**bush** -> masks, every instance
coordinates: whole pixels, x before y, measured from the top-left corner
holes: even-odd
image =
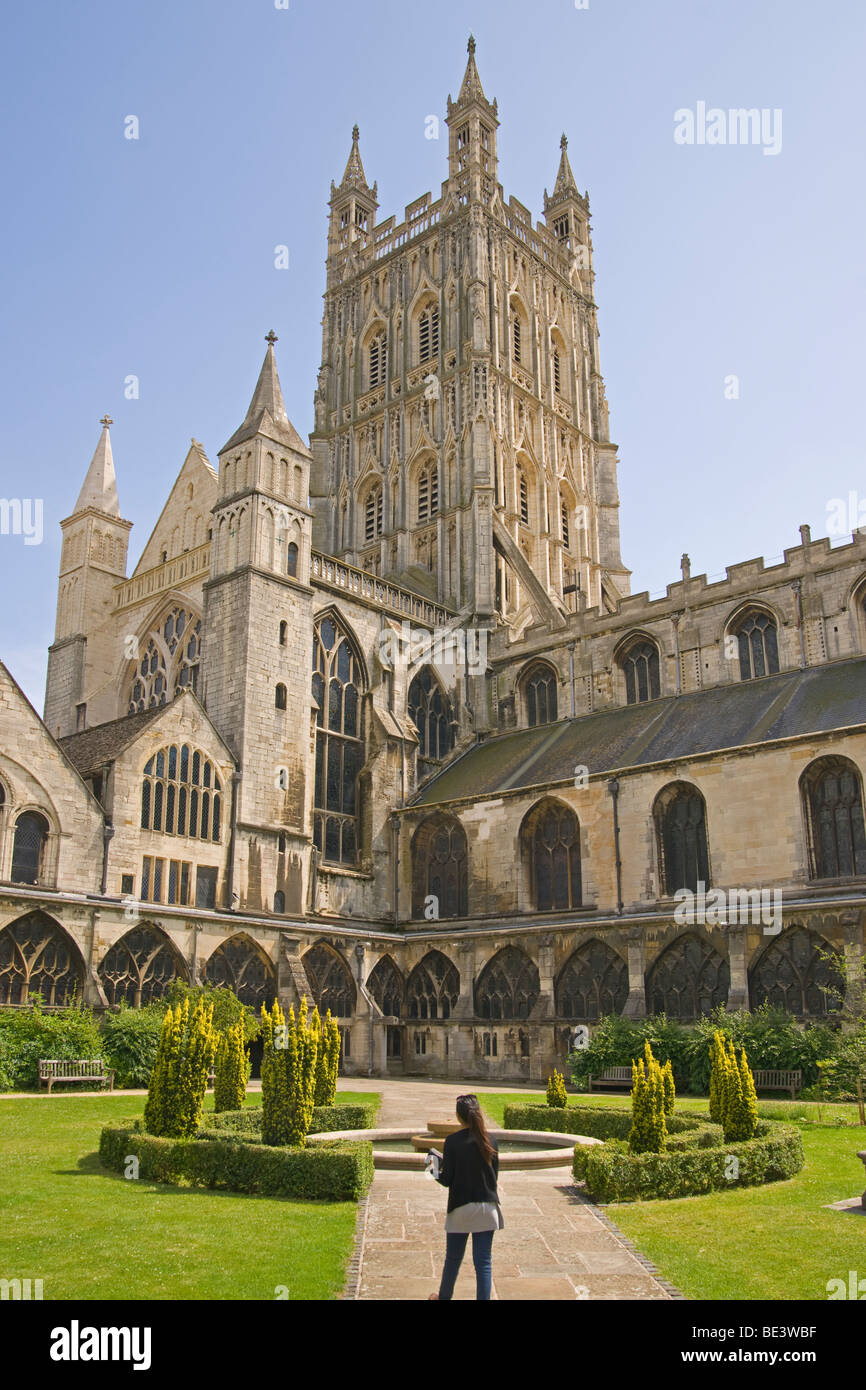
[[[750,1140],[754,1136],[758,1119],[757,1102],[753,1077],[746,1058],[745,1049],[740,1049],[739,1060],[731,1043],[728,1053],[729,1088],[724,1127],[726,1142]]]
[[[662,1014],[639,1020],[626,1019],[620,1015],[607,1015],[593,1030],[588,1046],[570,1055],[568,1061],[575,1087],[580,1090],[587,1090],[589,1074],[597,1075],[609,1067],[630,1065],[643,1055],[645,1041],[649,1041],[655,1057],[662,1063],[670,1060],[678,1091],[687,1090],[690,1075],[692,1039],[690,1029]]]
[[[249,1074],[249,1065],[244,1043],[243,1021],[239,1020],[228,1031],[220,1034],[215,1056],[214,1107],[215,1112],[230,1111],[243,1106]]]
[[[182,1004],[187,999],[191,1012],[197,1003],[213,1006],[213,1027],[217,1033],[226,1032],[240,1021],[244,1026],[244,1041],[248,1044],[259,1036],[261,1030],[259,1021],[252,1008],[244,1004],[230,988],[223,986],[191,986],[180,980],[172,980],[168,986],[162,1006]]]
[[[314,1107],[310,1133],[320,1133],[333,1131],[359,1129],[372,1129],[376,1111],[374,1106],[362,1104],[340,1104],[323,1107]],[[261,1134],[262,1122],[262,1108],[249,1106],[242,1109],[226,1111],[207,1117],[208,1127],[214,1130],[227,1130],[239,1133]]]
[[[31,1008],[0,1009],[0,1036],[2,1040],[2,1071],[6,1079],[5,1089],[39,1089],[38,1061],[42,1059],[78,1060],[104,1058],[104,1050],[99,1030],[90,1010],[83,1007],[74,1007],[43,1014],[37,1000]],[[94,1083],[83,1083],[88,1089]]]
[[[632,1064],[633,1078],[632,1095],[632,1126],[628,1136],[630,1149],[633,1153],[660,1152],[664,1150],[667,1133],[665,1118],[665,1088],[661,1069],[647,1040],[645,1044],[645,1057]]]
[[[205,1006],[200,998],[190,1010],[190,1001],[187,997],[182,1003],[168,1008],[164,1018],[144,1112],[145,1127],[151,1135],[179,1138],[194,1136],[200,1122],[204,1098],[217,1040],[212,1025],[212,1005]]]
[[[313,1028],[319,1030],[319,1042],[314,1090],[314,1106],[319,1107],[332,1106],[336,1094],[341,1039],[338,1025],[328,1008],[325,1019],[321,1021],[317,1007],[313,1013]]]
[[[321,1027],[316,1028],[314,1020],[308,1023],[306,997],[303,997],[297,1020],[290,1006],[288,1020],[276,1000],[270,1011],[262,1007],[262,1028],[264,1036],[264,1049],[262,1063],[262,1138],[264,1143],[274,1145],[302,1145],[311,1125],[314,1106],[318,1055],[320,1049]]]
[[[573,1167],[576,1180],[585,1182],[588,1194],[594,1201],[605,1202],[684,1197],[739,1186],[749,1186],[790,1178],[803,1167],[804,1157],[801,1133],[796,1127],[772,1121],[760,1121],[755,1138],[737,1144],[682,1148],[678,1151],[634,1155],[609,1146],[576,1146]],[[738,1160],[737,1177],[730,1177],[732,1156]]]
[[[147,1087],[154,1064],[165,1011],[160,1005],[149,1005],[139,1009],[122,1006],[119,1012],[106,1015],[101,1024],[102,1044],[107,1063],[116,1073],[115,1084],[121,1087]]]
[[[613,1138],[627,1140],[632,1124],[632,1112],[628,1109],[575,1105],[559,1110],[537,1103],[515,1103],[505,1105],[503,1128],[568,1133],[607,1140]],[[722,1143],[723,1137],[721,1127],[709,1123],[700,1116],[684,1113],[672,1115],[667,1122],[669,1147],[676,1147],[676,1140],[670,1136],[693,1135],[692,1144]]]
[[[139,1158],[138,1178],[173,1184],[184,1182],[196,1186],[303,1199],[355,1200],[364,1193],[373,1177],[372,1144],[358,1141],[333,1141],[304,1148],[267,1146],[237,1139],[175,1139],[144,1134],[131,1127],[104,1126],[99,1149],[102,1166],[122,1173],[130,1156]]]
[[[555,1108],[564,1108],[567,1104],[567,1093],[564,1078],[558,1070],[554,1069],[547,1082],[546,1094],[548,1106]]]

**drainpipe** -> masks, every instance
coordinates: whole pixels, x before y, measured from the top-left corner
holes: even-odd
[[[237,823],[239,787],[242,774],[236,767],[232,775],[232,787],[230,829],[225,895],[225,905],[229,911],[234,911],[234,884],[235,876],[234,872],[235,862]]]
[[[802,584],[800,578],[792,582],[791,587],[794,593],[796,606],[800,645],[800,664],[802,670],[806,667],[806,651],[805,646],[804,623],[802,599]]]
[[[103,857],[101,887],[101,895],[105,896],[107,892],[108,869],[109,849],[110,843],[114,836],[115,830],[112,824],[109,822],[103,826]]]
[[[569,643],[570,663],[571,704],[571,718],[574,719],[576,715],[575,667],[575,642]]]
[[[363,963],[365,955],[365,948],[360,942],[355,945],[355,954],[358,966],[358,983],[360,991],[368,1005],[369,1029],[369,1051],[368,1076],[372,1076],[374,1069],[374,1036],[373,1032],[375,1004],[372,998],[368,992],[363,981]]]
[[[390,817],[393,835],[393,890],[394,924],[395,930],[398,930],[399,918],[399,879],[400,857],[400,817],[393,813]]]
[[[614,778],[607,783],[607,789],[613,800],[613,808],[617,894],[617,915],[622,915],[623,908],[622,891],[622,864],[620,850],[620,832],[618,808],[618,799],[620,787],[618,779]]]

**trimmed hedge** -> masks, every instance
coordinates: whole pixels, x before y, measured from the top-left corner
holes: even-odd
[[[506,1104],[503,1128],[558,1132],[583,1135],[604,1140],[614,1138],[627,1140],[632,1124],[632,1111],[628,1109],[576,1105],[560,1109],[541,1104]],[[666,1118],[668,1133],[666,1150],[711,1146],[723,1142],[723,1132],[721,1126],[709,1123],[698,1116],[674,1113]]]
[[[755,1139],[743,1142],[706,1148],[691,1148],[659,1154],[633,1155],[601,1146],[576,1146],[572,1171],[576,1180],[585,1182],[588,1195],[595,1201],[608,1202],[679,1198],[735,1187],[750,1186],[791,1178],[801,1169],[805,1160],[801,1133],[796,1127],[772,1121],[760,1121]],[[731,1157],[738,1159],[737,1177],[729,1176]]]
[[[372,1144],[363,1142],[335,1141],[302,1148],[264,1146],[249,1139],[234,1140],[219,1136],[210,1140],[157,1138],[129,1127],[105,1126],[101,1133],[99,1153],[104,1167],[123,1173],[129,1155],[139,1158],[139,1179],[175,1184],[185,1181],[195,1186],[301,1199],[356,1200],[365,1192],[373,1176]]]
[[[374,1106],[362,1104],[336,1104],[338,1105],[314,1107],[310,1134],[345,1130],[373,1128],[376,1110]],[[227,1130],[239,1133],[261,1133],[262,1123],[262,1109],[258,1107],[244,1107],[243,1109],[220,1112],[206,1117],[208,1128],[212,1130]]]

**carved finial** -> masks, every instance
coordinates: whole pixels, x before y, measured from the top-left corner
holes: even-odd
[[[101,418],[100,422],[102,425],[107,427],[111,425],[113,421],[107,413],[105,416]]]
[[[470,56],[474,56],[476,46],[476,42],[473,35],[471,33],[468,40],[467,49]]]
[[[268,335],[266,335],[265,340],[271,347],[278,341],[278,337],[274,334],[273,330],[270,330]]]
[[[690,578],[691,567],[690,558],[685,552],[681,558],[681,569],[683,581]]]
[[[567,149],[568,141],[566,134],[563,131],[560,144],[563,151]]]
[[[353,142],[357,142],[359,138],[359,125],[355,124],[352,129],[352,138]]]

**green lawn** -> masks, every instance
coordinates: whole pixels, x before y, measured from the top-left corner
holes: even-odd
[[[102,1124],[143,1114],[145,1096],[53,1099],[13,1098],[0,1100],[0,1276],[43,1278],[45,1299],[274,1299],[278,1286],[287,1286],[289,1299],[329,1300],[339,1295],[352,1249],[357,1208],[354,1203],[307,1202],[259,1197],[126,1180],[101,1168],[96,1153]],[[336,1099],[379,1103],[379,1095],[352,1093]]]
[[[823,1105],[819,1124],[816,1103],[760,1102],[761,1114],[793,1120],[801,1126],[807,1163],[798,1175],[787,1181],[676,1200],[610,1204],[604,1210],[660,1271],[690,1299],[826,1300],[828,1279],[847,1279],[851,1269],[866,1277],[866,1215],[825,1210],[826,1204],[858,1195],[864,1188],[864,1170],[856,1151],[866,1148],[866,1129],[860,1126],[840,1127],[837,1121],[857,1119],[856,1105]],[[481,1097],[484,1109],[493,1121],[501,1124],[505,1105],[519,1099],[513,1095],[493,1094]],[[628,1105],[628,1097],[569,1096],[569,1104]],[[677,1107],[707,1112],[707,1100],[685,1099]],[[525,1097],[526,1101],[543,1100],[542,1094]]]

